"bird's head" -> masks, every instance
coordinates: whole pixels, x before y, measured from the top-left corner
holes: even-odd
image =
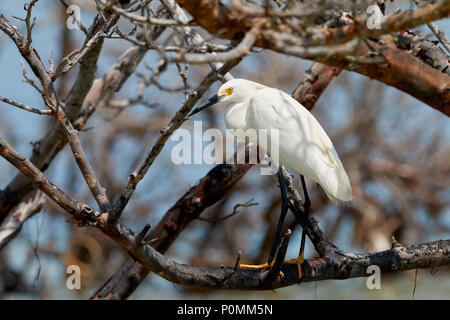
[[[203,105],[195,109],[188,115],[191,116],[207,108],[220,102],[242,102],[250,98],[251,94],[255,91],[266,87],[262,85],[255,82],[243,79],[235,79],[228,81],[220,87],[217,94],[212,97]]]

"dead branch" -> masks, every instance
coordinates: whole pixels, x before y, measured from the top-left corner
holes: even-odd
[[[96,64],[102,45],[102,40],[80,61],[81,65],[77,79],[74,85],[65,100],[65,111],[67,116],[74,124],[75,130],[81,130],[96,108],[110,99],[114,92],[120,89],[124,83],[133,72],[144,56],[147,50],[141,47],[133,46],[124,51],[115,63],[103,77],[94,82],[96,69]],[[40,140],[30,159],[36,166],[42,170],[47,169],[53,159],[67,142],[60,130],[59,124],[55,124],[50,130],[43,139]],[[28,180],[23,175],[19,174],[10,182],[3,192],[2,200],[0,198],[0,223],[3,221],[11,207],[20,202],[21,200],[33,187]],[[157,38],[163,30],[161,27],[149,28],[147,32],[150,38]],[[103,27],[103,20],[96,16],[91,32],[93,34]]]
[[[5,222],[3,227],[0,230],[0,251],[19,233],[24,223],[33,216],[40,211],[42,207],[45,202],[45,196],[40,190],[36,190],[30,193],[28,197],[11,210],[10,218]]]
[[[450,116],[450,78],[431,68],[409,54],[392,48],[382,52],[387,61],[381,64],[351,64],[340,54],[343,49],[338,49],[334,53],[327,55],[324,46],[316,52],[314,47],[306,48],[297,42],[292,45],[280,43],[280,34],[291,39],[292,30],[282,25],[279,32],[268,29],[264,36],[257,39],[255,45],[271,49],[277,52],[291,54],[308,58],[333,66],[357,72],[397,88],[413,96],[445,114]],[[359,40],[371,38],[389,33],[408,29],[449,15],[450,7],[448,1],[438,1],[432,5],[414,10],[409,10],[386,18],[379,29],[368,29],[365,22],[337,28],[321,28],[319,34],[324,35],[316,44],[326,44],[353,39],[357,35]],[[220,33],[220,37],[230,39],[240,32],[250,30],[257,20],[259,24],[262,17],[250,18],[218,2],[211,4],[207,1],[201,0],[197,1],[179,1],[180,5],[188,11],[200,25],[213,34]],[[365,56],[372,50],[362,43],[355,56]],[[417,82],[427,84],[420,89],[412,81],[418,77]],[[310,51],[314,53],[309,56]],[[378,45],[376,49],[382,47]]]
[[[112,214],[112,221],[120,217],[121,214],[134,192],[138,183],[144,176],[164,146],[165,143],[170,136],[184,121],[187,115],[195,104],[212,84],[218,79],[218,75],[223,75],[227,74],[229,70],[239,63],[242,59],[235,59],[226,63],[216,72],[212,71],[199,85],[195,91],[197,93],[191,96],[181,107],[175,114],[168,125],[162,130],[160,136],[151,149],[147,156],[138,168],[129,176],[129,182],[114,206]]]
[[[288,286],[298,282],[298,275],[295,265],[283,264],[280,269],[284,276],[278,276],[274,278],[271,268],[259,269],[236,269],[229,267],[210,268],[191,266],[177,263],[166,258],[150,246],[137,243],[135,234],[129,229],[118,221],[112,226],[108,221],[108,213],[101,213],[74,199],[66,194],[49,180],[26,158],[7,144],[4,140],[0,138],[0,155],[6,159],[36,184],[38,188],[45,193],[62,208],[83,223],[95,226],[107,235],[120,244],[128,251],[142,264],[152,271],[172,282],[185,285],[213,288],[256,290],[265,290]],[[441,240],[417,245],[405,246],[394,242],[392,250],[369,254],[344,254],[335,249],[325,251],[324,257],[308,260],[302,265],[303,281],[314,281],[328,279],[343,279],[367,276],[367,267],[374,264],[379,266],[382,272],[397,272],[419,268],[437,267],[450,264],[450,240]],[[317,224],[313,227],[305,229],[310,237],[310,230],[315,230],[315,236],[320,236],[321,232]],[[326,239],[315,239],[321,242]]]

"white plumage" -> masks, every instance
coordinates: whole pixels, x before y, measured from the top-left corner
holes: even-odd
[[[225,113],[226,128],[231,129],[231,133],[242,139],[247,139],[265,149],[271,157],[277,167],[283,165],[296,171],[320,185],[334,203],[352,201],[352,188],[347,174],[329,137],[313,115],[298,102],[289,95],[277,89],[272,88],[250,81],[242,79],[234,79],[223,84],[219,90],[206,104],[193,110],[190,116],[199,112],[219,102],[227,102],[228,106]],[[284,219],[288,209],[286,205],[287,198],[281,171],[278,169],[282,202],[280,218],[278,223],[274,243],[267,263],[260,265],[251,265],[241,264],[240,268],[261,268],[272,267]],[[302,265],[304,261],[305,230],[303,230],[299,258],[288,260],[283,263],[297,265],[298,278],[302,279]],[[304,207],[304,214],[309,215],[310,203],[303,177],[301,179],[305,196]],[[271,133],[274,129],[278,134],[278,139]],[[266,132],[264,137],[257,135]],[[280,270],[280,277],[284,276]]]
[[[233,79],[222,85],[214,99],[206,107],[220,101],[229,103],[225,113],[225,121],[227,129],[256,129],[279,130],[279,141],[271,141],[269,133],[266,145],[263,141],[249,141],[260,144],[269,154],[278,147],[279,153],[279,163],[274,163],[278,166],[283,165],[296,171],[320,185],[334,203],[352,201],[352,188],[347,174],[330,139],[322,127],[310,112],[288,94],[280,90],[272,88],[250,81],[242,79]]]

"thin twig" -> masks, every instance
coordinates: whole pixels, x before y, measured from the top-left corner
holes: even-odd
[[[214,223],[225,220],[239,213],[239,210],[236,210],[240,207],[245,207],[247,208],[251,206],[255,206],[259,204],[260,203],[253,203],[251,202],[255,199],[251,199],[244,204],[236,204],[233,209],[232,213],[229,214],[222,217],[217,218],[213,219],[198,217],[198,220]]]
[[[433,22],[430,22],[426,25],[429,27],[436,37],[447,51],[449,55],[450,53],[450,42],[446,37],[444,32],[432,21]]]
[[[79,139],[78,132],[73,127],[71,123],[67,118],[61,108],[58,108],[58,112],[55,116],[65,133],[69,142],[73,154],[79,168],[91,192],[103,213],[104,212],[111,212],[111,205],[107,196],[105,188],[100,183],[92,167],[89,162]]]
[[[32,22],[30,22],[31,18],[32,9],[35,4],[36,4],[38,0],[31,0],[29,4],[25,4],[24,8],[27,12],[27,14],[25,20],[27,31],[27,40],[25,46],[25,50],[27,53],[30,49],[31,44],[32,40],[32,30],[35,24],[36,20],[36,18],[34,18]]]
[[[189,97],[189,90],[188,79],[187,74],[188,66],[186,63],[184,70],[182,68],[180,63],[178,61],[176,64],[178,71],[179,74],[182,79],[184,86],[185,101],[187,101]]]
[[[166,127],[161,130],[161,134],[144,160],[135,171],[130,174],[126,188],[114,205],[111,217],[111,222],[115,221],[119,218],[137,186],[137,185],[145,175],[152,164],[163,148],[170,135],[185,121],[187,115],[196,103],[201,97],[217,79],[220,74],[224,75],[232,68],[239,63],[242,59],[236,59],[227,62],[221,69],[216,72],[211,72],[200,84],[195,91],[196,95],[190,95],[189,99],[187,100],[175,114]]]
[[[102,9],[107,9],[112,10],[134,22],[139,23],[146,23],[151,25],[168,26],[181,26],[186,25],[173,20],[156,18],[146,17],[139,15],[133,14],[126,10],[121,8],[114,5],[109,4],[102,0],[96,0]]]
[[[25,79],[23,81],[29,84],[37,90],[40,94],[44,96],[45,94],[43,90],[39,85],[39,84],[29,77],[28,73],[27,73],[25,65],[22,59],[19,60],[22,67],[22,73]]]
[[[16,107],[27,111],[30,112],[41,115],[52,115],[53,111],[48,109],[44,110],[36,109],[12,100],[7,98],[3,97],[0,96],[0,101],[4,101],[3,102],[11,105]]]
[[[61,76],[69,71],[79,63],[91,50],[95,46],[104,38],[107,36],[106,31],[110,29],[112,25],[116,23],[117,16],[111,16],[108,20],[97,33],[90,38],[81,48],[74,51],[67,55],[66,57],[62,58],[55,71],[55,73],[52,78],[55,79]]]

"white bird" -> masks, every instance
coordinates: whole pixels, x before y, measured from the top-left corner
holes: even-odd
[[[304,175],[321,186],[329,198],[335,203],[352,201],[352,188],[347,174],[330,139],[320,124],[308,110],[288,94],[280,90],[268,87],[255,82],[243,79],[233,79],[222,85],[217,93],[204,105],[193,110],[189,116],[220,102],[228,103],[225,113],[225,126],[233,132],[240,132],[250,129],[257,129],[278,130],[279,139],[273,139],[268,134],[266,141],[253,141],[250,135],[250,142],[258,144],[266,150],[269,156],[274,150],[278,150],[279,162],[275,163],[279,168],[283,165],[296,171],[301,175],[305,196],[306,208],[309,212],[309,200],[303,178]],[[287,211],[287,207],[282,209],[282,211],[275,241],[268,264],[257,266],[244,266],[251,267],[263,267],[270,266],[275,252],[276,246],[284,217]],[[287,202],[286,195],[283,195],[284,183],[280,169],[279,176],[283,202]],[[304,235],[303,233],[301,251],[296,263],[303,259]],[[301,269],[299,263],[299,277],[301,277]],[[276,157],[271,160],[277,161]]]

